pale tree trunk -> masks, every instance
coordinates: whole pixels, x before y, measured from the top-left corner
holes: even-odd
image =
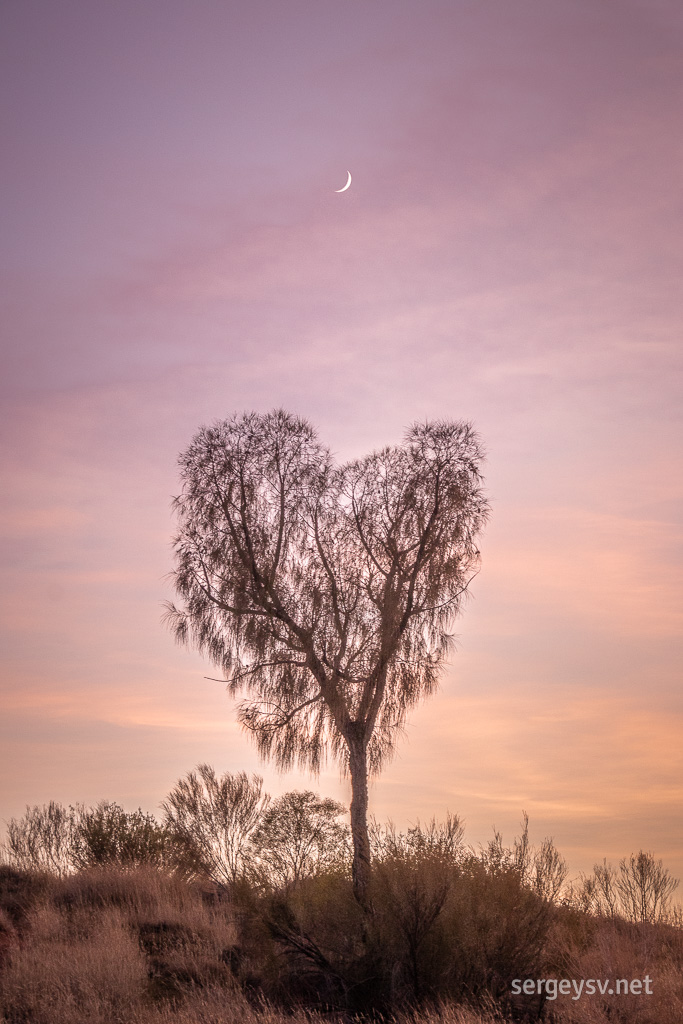
[[[370,872],[370,848],[367,817],[368,797],[367,743],[362,739],[353,738],[349,742],[349,769],[352,789],[351,812],[351,825],[353,845],[353,854],[352,875],[354,896],[365,911],[370,912],[369,892]]]

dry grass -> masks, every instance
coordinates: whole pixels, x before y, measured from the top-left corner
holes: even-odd
[[[603,919],[593,922],[589,942],[584,947],[575,949],[570,969],[563,976],[587,979],[642,979],[648,974],[652,980],[652,994],[606,995],[585,996],[574,1001],[569,997],[559,998],[552,1012],[558,1024],[680,1024],[683,1020],[683,931],[663,925],[638,925]]]
[[[321,1001],[308,1003],[318,1011],[289,1006],[286,1012],[267,1005],[262,996],[296,998],[296,970],[268,931],[265,906],[252,897],[241,905],[240,917],[220,893],[204,890],[154,869],[129,872],[107,869],[49,881],[17,872],[5,876],[0,887],[0,1023],[5,1024],[243,1024],[350,1024],[350,1014],[320,1012]],[[544,1020],[551,1024],[678,1024],[683,1021],[683,931],[672,927],[627,924],[558,910],[543,953],[547,978],[652,978],[653,995],[563,997],[546,1003]],[[327,885],[299,892],[309,915],[304,924],[322,941],[327,935],[319,921],[351,934],[355,918],[341,914],[344,904],[330,879]],[[453,1004],[394,1016],[392,1024],[500,1024],[506,1019],[493,1005],[479,1010]],[[482,944],[498,934],[488,918],[471,923]],[[506,914],[517,920],[521,908],[498,901]],[[475,957],[476,950],[461,942],[459,957]],[[387,958],[396,943],[387,930]]]
[[[503,1024],[507,1020],[493,1007],[488,1010],[476,1010],[466,1006],[444,1005],[437,1008],[409,1014],[401,1014],[396,1019],[396,1024]]]
[[[185,995],[209,986],[223,986],[223,1003],[234,985],[225,953],[233,948],[237,934],[229,912],[208,905],[200,892],[157,871],[124,872],[112,870],[87,872],[54,882],[48,896],[40,898],[22,919],[22,938],[8,922],[8,940],[0,987],[0,1010],[9,1024],[108,1024],[143,1018],[158,999],[178,1003]]]
[[[3,973],[1,1004],[7,1020],[35,1024],[105,1024],[121,1018],[125,1008],[137,1003],[143,995],[147,979],[145,960],[135,939],[127,928],[119,911],[111,910],[96,916],[80,914],[69,920],[53,907],[43,906],[31,914],[30,927],[31,942],[16,943]]]
[[[357,1019],[343,1014],[321,1014],[314,1011],[301,1011],[285,1014],[266,1005],[259,1007],[251,1006],[238,996],[226,998],[225,993],[206,993],[193,999],[182,1007],[163,1007],[130,1018],[130,1024],[349,1024]],[[504,1024],[504,1019],[494,1011],[480,1013],[467,1007],[445,1006],[440,1008],[417,1013],[399,1014],[391,1018],[391,1024]]]
[[[348,1014],[325,1014],[300,1009],[284,1013],[253,997],[249,1000],[236,984],[228,963],[238,937],[230,909],[203,893],[156,871],[123,872],[110,870],[88,872],[55,882],[47,895],[41,895],[24,915],[21,939],[7,916],[4,920],[11,943],[0,981],[0,1019],[6,1024],[304,1024],[349,1022]],[[422,1014],[396,1016],[396,1024],[498,1024],[501,1018],[492,1013],[481,1015],[465,1008],[447,1007]]]

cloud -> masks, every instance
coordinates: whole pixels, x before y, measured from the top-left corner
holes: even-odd
[[[626,696],[619,689],[601,690],[578,683],[558,689],[545,689],[538,680],[506,687],[503,679],[476,693],[449,682],[444,691],[417,711],[408,730],[408,740],[375,789],[374,803],[380,816],[390,810],[398,821],[443,817],[447,808],[465,817],[470,837],[485,842],[494,824],[503,829],[509,842],[525,809],[530,815],[534,842],[552,834],[574,870],[588,870],[596,858],[623,856],[639,848],[657,848],[660,856],[666,854],[675,873],[683,870],[683,861],[671,835],[681,833],[670,812],[683,798],[681,775],[683,760],[678,739],[683,722],[683,710],[671,706],[654,708],[643,694]],[[428,776],[431,785],[421,785]]]

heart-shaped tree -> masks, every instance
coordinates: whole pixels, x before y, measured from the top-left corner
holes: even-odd
[[[180,529],[175,541],[176,567],[172,576],[185,608],[169,605],[169,618],[179,642],[192,643],[224,671],[230,692],[247,695],[238,708],[240,721],[255,737],[260,751],[286,769],[295,763],[316,771],[329,750],[351,777],[354,893],[367,908],[370,856],[367,822],[368,774],[378,772],[393,747],[410,708],[434,690],[453,637],[449,630],[480,560],[475,538],[488,516],[479,469],[484,454],[476,434],[468,423],[440,421],[411,426],[403,443],[338,467],[309,423],[280,410],[265,415],[249,414],[202,428],[180,460],[184,490],[174,502]]]

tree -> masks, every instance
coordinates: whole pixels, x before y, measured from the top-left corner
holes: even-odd
[[[345,811],[344,806],[329,798],[320,798],[311,791],[293,791],[283,795],[266,810],[252,837],[254,848],[271,879],[281,886],[291,884],[343,863],[348,855],[347,837],[349,829],[337,820]]]
[[[439,822],[434,818],[424,826],[419,821],[405,833],[397,832],[392,821],[383,826],[374,819],[371,823],[370,833],[373,856],[381,859],[402,857],[416,859],[432,857],[455,863],[462,857],[464,848],[464,826],[458,816],[448,813],[445,822]]]
[[[127,812],[117,803],[103,801],[95,807],[83,811],[74,830],[73,849],[74,865],[79,868],[109,865],[132,868],[143,865],[178,866],[179,858],[169,832],[161,826],[154,816],[139,809],[133,812]]]
[[[4,848],[10,862],[23,870],[47,871],[63,876],[80,869],[96,866],[113,865],[131,868],[146,864],[153,864],[189,874],[196,868],[196,859],[188,855],[188,847],[175,841],[174,836],[151,815],[139,809],[128,813],[119,804],[103,801],[94,808],[81,805],[66,807],[53,801],[47,805],[28,807],[23,818],[9,820],[7,827],[7,839]]]
[[[11,819],[7,824],[7,839],[4,845],[11,863],[23,870],[46,871],[64,876],[74,869],[74,849],[75,835],[84,811],[82,807],[66,807],[52,800],[48,805],[27,807],[25,815],[18,819]]]
[[[410,708],[437,688],[440,669],[452,645],[451,625],[479,563],[475,539],[489,512],[480,488],[481,445],[470,424],[444,421],[413,425],[402,443],[338,467],[307,422],[280,410],[266,415],[249,414],[202,428],[180,459],[183,489],[174,502],[180,528],[175,541],[176,567],[172,577],[185,607],[168,606],[168,617],[179,642],[191,642],[224,671],[231,693],[246,695],[239,707],[239,720],[255,736],[261,756],[272,756],[282,769],[297,763],[316,772],[329,751],[350,775],[354,892],[366,907],[370,859],[367,819],[369,774],[378,772],[392,751]]]
[[[567,863],[555,846],[552,838],[546,837],[539,848],[535,848],[529,841],[529,815],[524,810],[521,835],[514,840],[513,849],[506,852],[502,846],[502,836],[498,831],[494,832],[494,841],[489,844],[488,855],[497,847],[502,852],[501,867],[506,861],[519,872],[523,884],[534,891],[543,899],[549,902],[558,902],[568,873]]]
[[[576,903],[584,910],[591,913],[613,917],[620,915],[631,921],[654,923],[669,920],[675,912],[671,904],[671,898],[679,883],[664,866],[662,860],[655,860],[654,854],[642,851],[620,861],[618,870],[604,860],[602,865],[596,863],[592,876],[582,876],[579,890],[575,897]]]
[[[641,851],[637,854],[621,860],[616,885],[626,915],[632,920],[652,923],[666,919],[670,906],[670,900],[679,883],[663,865],[662,860],[656,861],[652,853]]]
[[[216,881],[223,884],[232,884],[247,871],[251,837],[271,799],[262,792],[263,779],[255,774],[250,778],[243,772],[218,777],[211,766],[203,764],[178,782],[162,805],[165,816],[165,824],[177,842],[187,849],[189,860],[194,855],[201,866]]]

